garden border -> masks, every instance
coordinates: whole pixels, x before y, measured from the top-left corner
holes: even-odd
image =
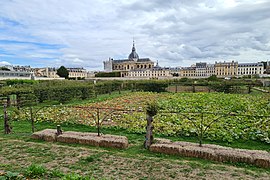
[[[239,149],[211,144],[204,144],[201,148],[197,143],[185,142],[173,142],[167,139],[162,139],[157,138],[155,143],[150,146],[150,151],[155,152],[174,155],[178,155],[182,156],[200,158],[208,160],[216,161],[221,162],[244,163],[250,164],[265,168],[270,168],[270,152],[265,151],[261,150],[253,150]]]
[[[62,134],[58,135],[57,136],[57,131],[53,129],[44,129],[46,130],[39,131],[32,134],[32,138],[35,139],[43,140],[51,142],[56,142],[73,143],[89,145],[101,147],[110,147],[115,148],[124,149],[128,147],[128,141],[127,137],[123,136],[109,135],[104,135],[98,136],[97,133],[80,132],[70,131],[62,132]]]

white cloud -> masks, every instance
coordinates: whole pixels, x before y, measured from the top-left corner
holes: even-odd
[[[0,66],[8,65],[12,65],[8,62],[6,61],[0,61]]]
[[[58,65],[75,66],[84,66],[90,69],[102,69],[102,61],[109,57],[118,58],[126,58],[130,52],[133,36],[135,40],[137,49],[140,57],[149,57],[159,61],[162,66],[183,66],[190,62],[224,60],[234,59],[249,62],[256,60],[264,60],[269,59],[270,47],[270,20],[269,16],[270,8],[270,2],[266,0],[196,0],[192,1],[188,0],[179,1],[169,0],[144,1],[140,0],[127,1],[121,0],[92,1],[86,0],[75,1],[67,0],[49,0],[43,1],[29,0],[25,1],[14,0],[12,1],[0,1],[0,30],[0,40],[9,40],[40,43],[46,46],[32,44],[0,43],[0,47],[5,53],[14,54],[14,59],[19,58],[35,60],[46,66]],[[50,45],[60,45],[52,49]],[[30,63],[25,60],[25,64]]]

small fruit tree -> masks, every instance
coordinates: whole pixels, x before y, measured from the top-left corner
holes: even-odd
[[[158,107],[156,102],[149,102],[146,107],[146,117],[147,123],[145,141],[144,145],[147,150],[153,142],[153,136],[152,131],[154,128],[154,126],[152,124],[153,120],[153,116],[155,116],[156,115],[158,111]]]

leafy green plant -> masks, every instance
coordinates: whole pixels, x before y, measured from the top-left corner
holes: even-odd
[[[46,173],[47,172],[45,168],[41,165],[31,164],[33,165],[31,165],[26,169],[25,173],[24,173],[26,177],[32,178],[36,178],[44,176]]]
[[[81,159],[81,162],[86,163],[84,162],[90,163],[91,162],[100,161],[101,160],[100,157],[102,154],[103,153],[96,153],[98,154],[94,154]]]
[[[157,113],[159,108],[157,102],[153,101],[149,102],[148,102],[146,106],[146,110],[147,114],[151,116],[155,116]]]
[[[52,170],[49,174],[49,176],[55,178],[53,177],[57,177],[60,178],[64,176],[64,174],[60,171],[56,169],[57,170]]]
[[[79,174],[72,173],[70,174],[65,175],[62,179],[65,180],[90,180],[90,178],[79,175]]]
[[[153,133],[172,136],[193,137],[201,133],[202,138],[212,141],[221,141],[230,143],[239,140],[254,140],[269,143],[270,135],[269,123],[270,109],[270,103],[268,95],[233,94],[217,93],[179,93],[175,94],[163,93],[137,92],[132,92],[116,98],[102,99],[82,105],[84,106],[113,108],[131,110],[147,109],[153,115],[155,115],[154,128]],[[66,123],[73,124],[82,124],[90,126],[96,126],[96,110],[86,110],[64,106],[51,106],[43,109],[38,112],[36,118],[36,122],[48,121],[60,124]],[[112,116],[108,116],[104,121],[108,119],[118,128],[126,129],[131,132],[141,133],[145,132],[145,112],[126,113],[118,114],[115,111]],[[29,112],[24,108],[19,109],[21,110],[15,112],[10,116],[12,120],[24,120],[29,119],[25,112]],[[109,110],[100,110],[100,117],[105,117]],[[156,102],[148,104],[149,100],[156,99]],[[158,105],[158,114],[156,114],[157,110]],[[199,114],[203,113],[203,117]]]
[[[7,171],[6,173],[2,174],[0,174],[0,180],[15,180],[22,179],[22,177],[19,173],[15,172],[13,172]]]

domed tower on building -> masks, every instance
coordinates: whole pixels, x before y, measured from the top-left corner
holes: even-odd
[[[142,71],[152,69],[154,66],[154,62],[148,58],[139,58],[139,56],[136,51],[134,39],[133,42],[132,50],[127,59],[123,59],[115,60],[111,58],[109,58],[109,60],[103,62],[104,64],[104,70],[107,72],[114,72],[116,71],[121,72],[121,76],[123,77],[127,76],[128,72],[133,71]]]
[[[133,61],[137,62],[139,58],[138,54],[136,52],[134,40],[133,39],[133,43],[132,52],[129,54],[128,58],[129,60],[133,60]]]

